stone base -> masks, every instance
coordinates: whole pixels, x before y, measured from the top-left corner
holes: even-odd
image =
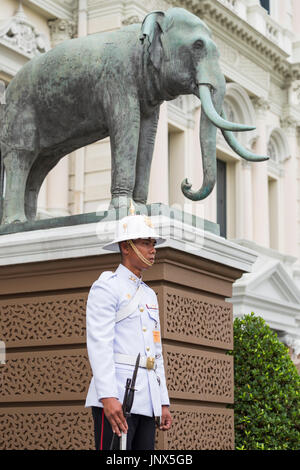
[[[0,426],[3,432],[0,444],[1,449],[93,449],[93,424],[90,410],[83,407],[91,375],[86,349],[85,314],[87,296],[91,285],[103,270],[114,270],[119,263],[119,254],[93,254],[94,244],[87,245],[85,256],[80,249],[75,257],[73,250],[83,242],[77,239],[78,233],[74,230],[72,250],[63,252],[64,239],[60,236],[40,231],[38,246],[45,259],[29,263],[28,246],[33,250],[33,239],[26,245],[33,232],[28,232],[28,238],[23,236],[23,243],[15,238],[21,234],[3,235],[0,239],[0,256],[2,260],[0,275],[0,297],[1,339],[6,343],[6,365],[1,365]],[[180,240],[172,238],[157,251],[157,262],[144,276],[144,280],[157,292],[160,308],[162,336],[167,380],[174,422],[172,431],[165,433],[157,432],[156,449],[234,449],[234,428],[233,411],[226,406],[233,403],[233,360],[226,353],[233,345],[232,305],[224,299],[232,297],[232,283],[249,269],[255,258],[252,253],[217,236],[205,232],[202,248],[198,253],[180,248]],[[212,259],[220,257],[222,251],[225,264]],[[6,265],[4,251],[6,246]]]
[[[104,222],[113,221],[118,220],[128,215],[128,209],[124,208],[117,210],[111,209],[111,210],[88,213],[68,216],[54,217],[49,218],[49,215],[45,218],[21,223],[16,223],[5,225],[0,225],[0,235],[48,229],[62,227],[67,227]],[[153,203],[155,204],[145,205],[142,211],[137,209],[135,214],[140,214],[141,213],[152,217],[163,216],[167,217],[173,220],[179,221],[195,227],[201,227],[205,230],[219,235],[219,225],[209,221],[184,212],[176,208],[171,208],[161,203]]]

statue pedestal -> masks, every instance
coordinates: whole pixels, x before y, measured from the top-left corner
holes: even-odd
[[[113,238],[114,219],[74,225],[0,235],[0,298],[1,340],[6,342],[6,363],[1,365],[0,427],[4,432],[4,449],[90,449],[94,447],[91,411],[83,406],[91,374],[85,343],[85,313],[86,299],[91,285],[103,270],[114,270],[119,263],[119,255],[102,251],[99,245]],[[225,353],[233,347],[232,306],[224,299],[232,297],[232,283],[245,272],[249,272],[257,256],[251,250],[229,242],[215,234],[216,228],[212,224],[209,231],[200,226],[166,214],[158,214],[152,219],[163,235],[169,234],[169,240],[157,250],[157,262],[142,278],[158,293],[166,372],[174,424],[171,432],[157,432],[157,449],[234,449],[234,429],[233,410],[226,407],[233,402],[233,359]]]

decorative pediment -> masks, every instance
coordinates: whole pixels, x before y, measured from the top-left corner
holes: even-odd
[[[247,292],[254,292],[258,298],[267,299],[280,302],[296,304],[300,304],[300,293],[293,280],[286,271],[279,261],[270,261],[265,263],[265,268],[257,273],[257,275],[248,283]],[[300,306],[299,311],[300,313]]]
[[[21,4],[20,3],[18,10],[14,16],[10,18],[0,25],[0,45],[3,45],[31,59],[35,56],[43,53],[50,49],[49,43],[45,35],[38,32],[34,25],[28,19],[25,14]]]
[[[251,273],[245,275],[235,283],[234,288],[240,294],[255,294],[259,298],[266,300],[295,304],[299,304],[299,313],[300,311],[300,291],[292,278],[279,260],[273,259],[259,258]]]
[[[272,328],[294,334],[299,335],[300,305],[300,291],[293,279],[279,260],[262,257],[258,260],[251,273],[243,275],[242,278],[235,282],[233,286],[233,297],[229,300],[233,303],[235,315],[243,315],[253,312],[257,315],[262,316]]]

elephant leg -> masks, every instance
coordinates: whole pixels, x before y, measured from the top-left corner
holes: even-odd
[[[4,166],[6,174],[6,185],[3,206],[2,224],[7,224],[17,222],[26,222],[25,207],[25,192],[26,184],[31,165],[34,160],[35,156],[34,152],[26,150],[9,149],[4,156]]]
[[[38,155],[34,164],[31,168],[28,176],[25,191],[25,211],[26,217],[30,220],[34,220],[36,215],[37,209],[37,205],[38,195],[42,184],[44,180],[48,174],[55,166],[61,158],[61,156],[54,156],[50,158],[49,155],[45,156]]]
[[[29,220],[34,220],[36,216],[37,208],[37,203],[39,191],[43,181],[46,175],[45,176],[40,173],[34,177],[34,172],[30,172],[29,175],[28,180],[25,191],[25,211],[26,215]]]
[[[152,160],[159,115],[159,106],[152,115],[147,117],[143,116],[141,118],[141,122],[139,138],[139,142],[136,166],[136,176],[135,185],[133,193],[133,198],[136,203],[144,205],[147,203],[149,184],[151,165]]]
[[[123,104],[123,116],[119,115],[117,119],[115,118],[113,123],[110,127],[111,157],[112,164],[111,175],[111,193],[112,197],[110,207],[117,209],[130,206],[130,201],[133,197],[133,193],[136,177],[136,163],[138,148],[140,124],[140,119],[139,108],[131,110]]]

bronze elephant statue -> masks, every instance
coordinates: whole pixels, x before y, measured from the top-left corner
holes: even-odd
[[[225,91],[225,80],[218,63],[219,54],[208,27],[196,16],[182,8],[171,8],[165,12],[157,11],[148,14],[141,25],[129,25],[115,32],[98,33],[67,41],[28,62],[11,81],[6,91],[6,104],[1,107],[0,151],[1,155],[0,196],[3,194],[4,170],[6,176],[5,193],[2,198],[0,217],[2,225],[34,218],[36,214],[38,193],[45,177],[61,158],[77,149],[109,136],[111,143],[112,170],[111,175],[111,207],[118,208],[123,205],[128,205],[131,198],[137,205],[146,204],[151,164],[160,106],[164,100],[172,100],[180,95],[195,94],[201,101],[200,138],[203,168],[203,185],[198,191],[193,191],[186,179],[181,186],[185,197],[194,200],[200,200],[208,196],[214,187],[216,176],[216,130],[220,128],[229,144],[240,155],[248,160],[261,161],[269,157],[254,155],[241,147],[231,132],[250,130],[254,127],[227,122],[222,110]]]

